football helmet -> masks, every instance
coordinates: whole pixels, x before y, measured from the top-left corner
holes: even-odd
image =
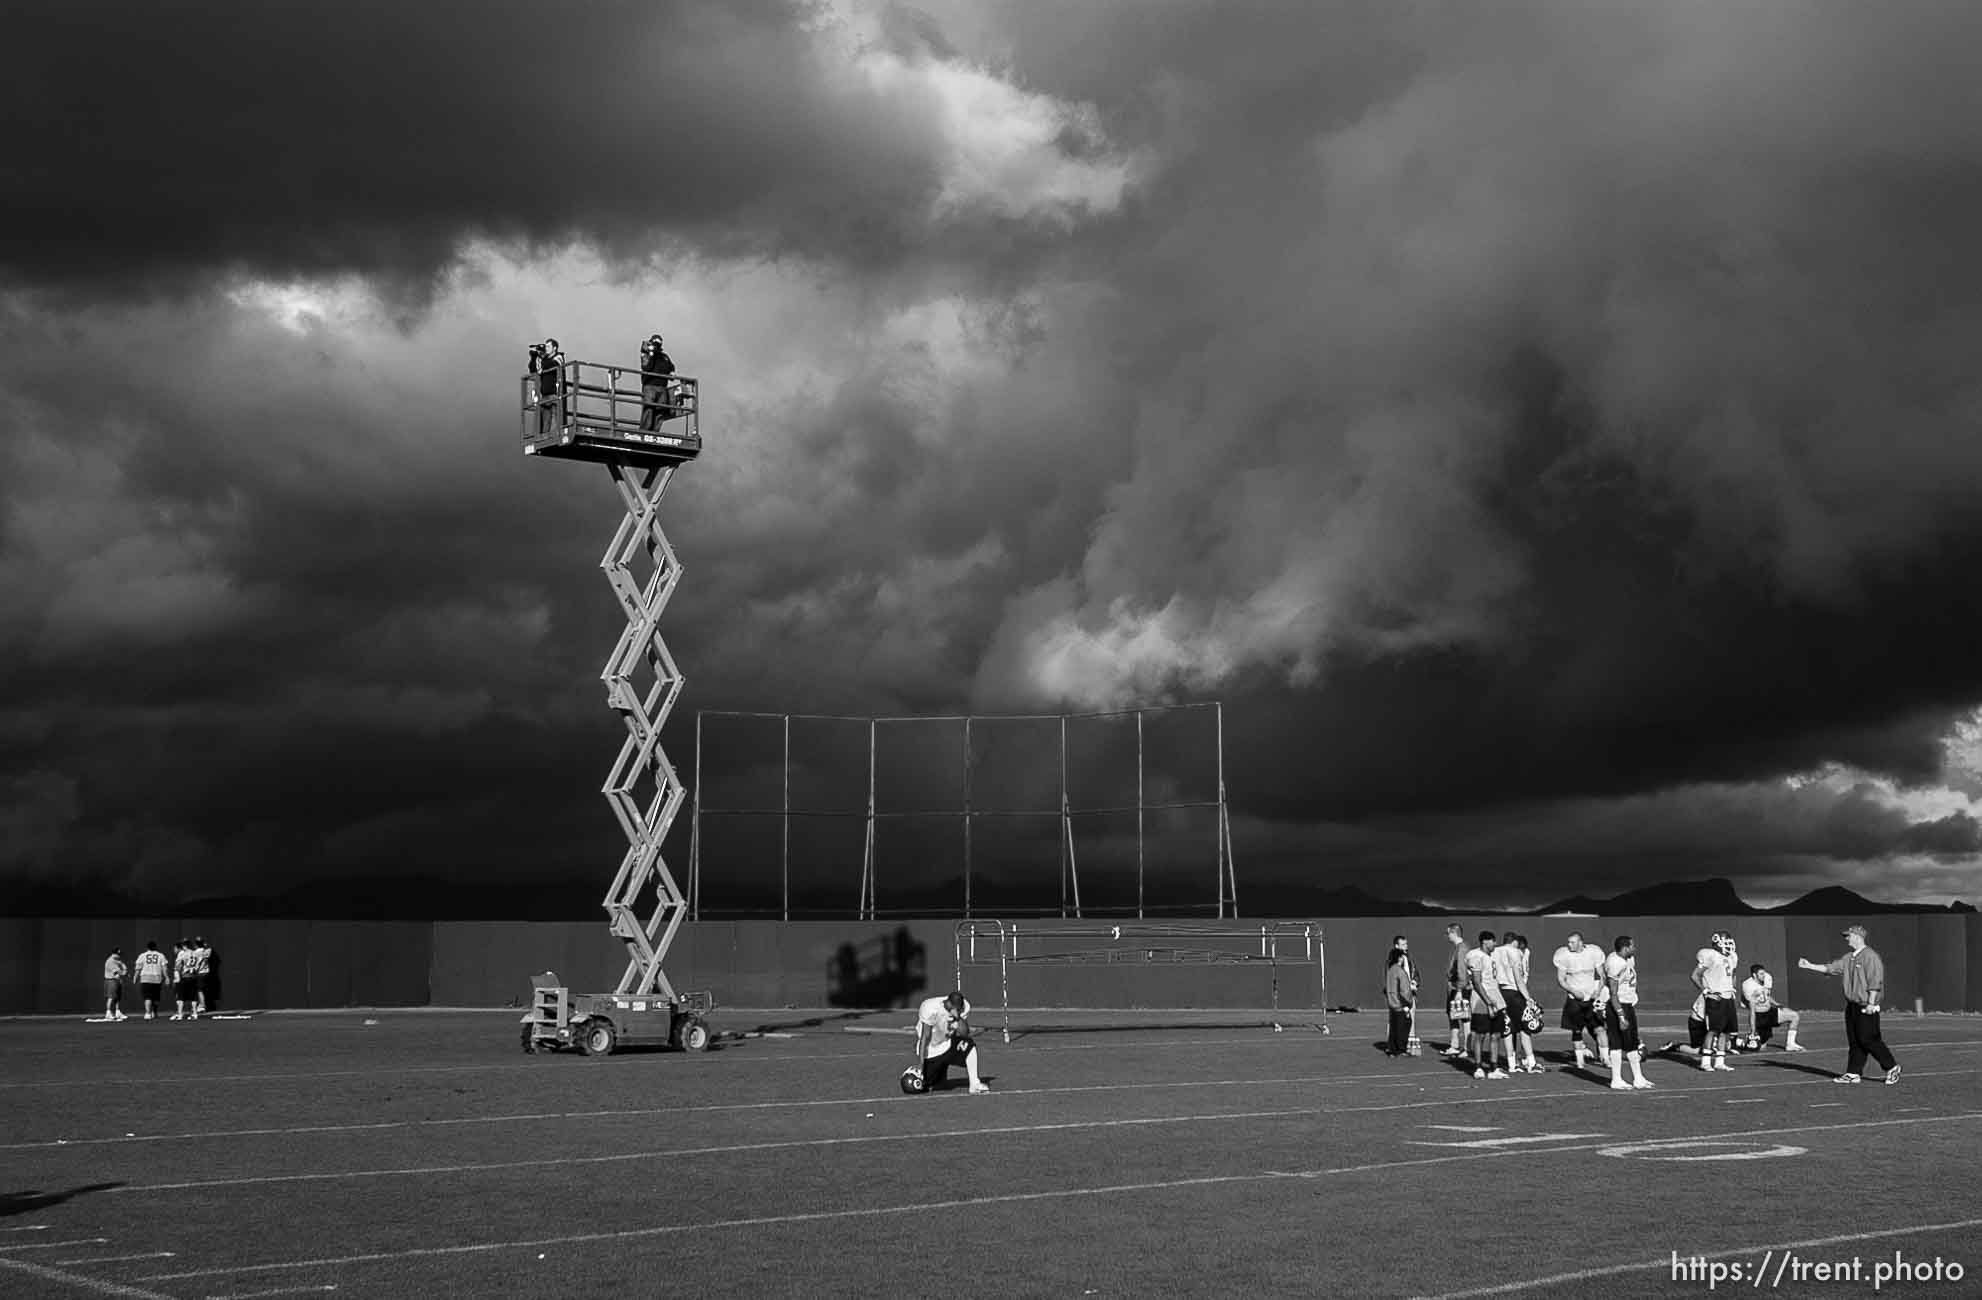
[[[900,1086],[903,1093],[912,1095],[925,1092],[928,1088],[920,1067],[911,1066],[904,1070],[900,1077]]]
[[[1733,956],[1737,950],[1734,937],[1724,932],[1714,932],[1710,938],[1710,946],[1724,956]]]

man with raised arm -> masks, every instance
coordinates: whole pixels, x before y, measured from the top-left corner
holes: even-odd
[[[1606,1060],[1608,1050],[1602,1039],[1604,1023],[1599,1003],[1604,992],[1603,973],[1605,958],[1600,949],[1587,944],[1580,932],[1571,932],[1553,957],[1558,983],[1567,994],[1560,1024],[1570,1033],[1574,1055],[1574,1070],[1586,1069],[1587,1056],[1583,1038],[1587,1034],[1600,1062]]]
[[[967,1070],[970,1094],[980,1094],[990,1091],[980,1078],[979,1053],[969,1033],[968,1019],[970,1005],[958,989],[943,996],[926,999],[920,1004],[916,1030],[917,1038],[915,1051],[925,1091],[934,1091],[944,1086],[950,1066],[960,1064]]]
[[[1814,972],[1840,975],[1846,1003],[1845,1020],[1849,1050],[1847,1070],[1833,1081],[1842,1084],[1861,1083],[1861,1072],[1868,1056],[1876,1060],[1886,1070],[1884,1083],[1897,1084],[1902,1070],[1881,1036],[1879,1018],[1884,987],[1883,963],[1878,953],[1868,945],[1868,932],[1863,925],[1851,925],[1843,933],[1849,947],[1847,954],[1825,965],[1799,958],[1799,967]]]

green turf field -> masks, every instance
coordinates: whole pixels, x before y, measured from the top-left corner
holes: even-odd
[[[714,1027],[792,1035],[728,1039],[704,1055],[524,1056],[513,1013],[406,1011],[282,1014],[191,1024],[36,1019],[1,1022],[0,1295],[152,1297],[755,1296],[1674,1296],[1708,1294],[1707,1265],[1723,1267],[1715,1293],[1870,1296],[1875,1265],[1941,1259],[1970,1277],[1879,1289],[1880,1295],[1982,1296],[1982,1017],[1893,1015],[1886,1031],[1906,1070],[1901,1086],[1831,1084],[1844,1059],[1837,1015],[1805,1014],[1806,1054],[1739,1057],[1726,1075],[1653,1060],[1654,1091],[1616,1095],[1599,1079],[1561,1071],[1479,1083],[1431,1056],[1393,1062],[1376,1050],[1383,1018],[1368,1014],[1258,1027],[1265,1013],[1026,1015],[1012,1044],[979,1025],[992,1094],[901,1095],[908,1015],[717,1011]],[[1858,1259],[1861,1281],[1817,1281],[1814,1265]],[[1697,1277],[1672,1278],[1672,1252],[1707,1259]],[[1567,1036],[1552,1029],[1541,1038],[1543,1059],[1559,1067]],[[1678,1029],[1677,1017],[1646,1017],[1653,1042]]]

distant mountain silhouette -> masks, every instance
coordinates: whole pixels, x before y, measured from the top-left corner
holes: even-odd
[[[1768,910],[1771,914],[1812,915],[1849,915],[1863,913],[1935,914],[1972,912],[1977,909],[1965,902],[1957,901],[1947,906],[1918,903],[1878,903],[1864,898],[1850,889],[1840,886],[1829,886],[1818,889],[1791,902]]]
[[[1601,900],[1578,895],[1541,909],[1541,913],[1572,912],[1611,916],[1632,915],[1846,915],[1892,913],[1937,914],[1974,912],[1976,908],[1959,900],[1951,905],[1874,902],[1843,886],[1826,886],[1785,904],[1771,908],[1755,908],[1742,899],[1731,882],[1721,877],[1703,881],[1662,883]]]

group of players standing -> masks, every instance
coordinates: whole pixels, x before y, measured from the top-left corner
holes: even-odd
[[[169,980],[176,995],[176,1010],[167,1020],[193,1020],[212,1009],[210,999],[215,983],[213,950],[202,937],[179,940],[171,957],[159,951],[156,939],[148,942],[146,950],[138,955],[134,969],[125,963],[120,949],[114,947],[104,963],[103,988],[105,1002],[103,1022],[128,1020],[122,1008],[127,977],[134,977],[141,994],[145,1021],[159,1018],[163,991]]]
[[[1475,1079],[1504,1079],[1512,1073],[1540,1073],[1533,1042],[1545,1022],[1529,984],[1529,953],[1525,935],[1481,931],[1476,945],[1468,945],[1461,925],[1446,926],[1451,953],[1447,969],[1451,1042],[1440,1056],[1472,1064]],[[1608,954],[1573,931],[1553,956],[1556,979],[1565,996],[1560,1024],[1571,1036],[1576,1071],[1607,1064],[1612,1090],[1653,1088],[1644,1073],[1635,943],[1629,935],[1616,937]],[[1785,1029],[1784,1051],[1804,1052],[1797,1039],[1801,1016],[1775,999],[1773,975],[1758,962],[1742,978],[1734,936],[1717,931],[1696,954],[1692,982],[1699,991],[1691,1010],[1688,1043],[1670,1042],[1653,1054],[1692,1055],[1702,1071],[1727,1070],[1730,1052],[1762,1050],[1779,1026]],[[1878,1021],[1884,978],[1878,954],[1868,947],[1865,927],[1853,926],[1844,931],[1850,951],[1830,964],[1798,961],[1804,969],[1843,977],[1850,1062],[1835,1081],[1855,1084],[1868,1057],[1884,1067],[1886,1084],[1898,1083],[1901,1071],[1880,1035]],[[1388,1053],[1405,1055],[1419,979],[1404,936],[1396,937],[1386,966],[1385,989],[1391,1017]],[[1754,1017],[1750,1035],[1740,1035],[1739,1010],[1745,1005]]]

